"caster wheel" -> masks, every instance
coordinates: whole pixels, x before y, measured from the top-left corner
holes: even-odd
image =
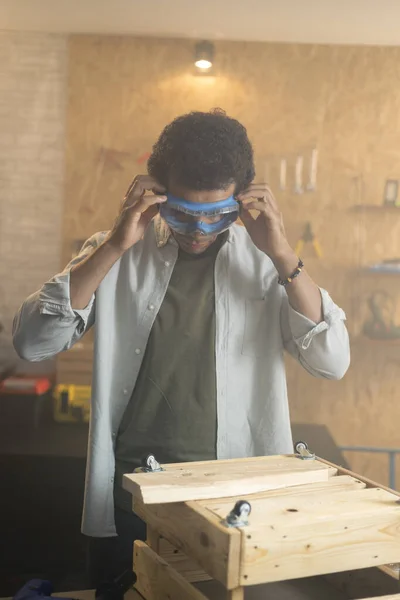
[[[147,470],[152,470],[152,466],[157,462],[154,455],[153,454],[149,454],[142,459],[142,467]]]
[[[251,513],[251,505],[248,501],[240,500],[241,501],[237,501],[232,511],[233,514],[237,517],[245,518],[246,517]]]
[[[308,446],[306,442],[305,442],[300,441],[295,444],[295,449],[296,453],[300,453],[301,450],[308,450]]]
[[[163,469],[156,459],[154,455],[150,454],[143,458],[141,470],[144,472],[156,472],[163,471]]]

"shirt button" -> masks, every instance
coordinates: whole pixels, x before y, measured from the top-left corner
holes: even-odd
[[[141,354],[141,349],[137,348],[136,347],[135,352],[137,355]]]
[[[114,431],[112,434],[112,438],[115,439],[116,435],[116,434]]]
[[[111,477],[111,483],[114,483],[114,477]]]
[[[124,395],[127,395],[128,394],[128,390],[126,389],[124,389],[123,392]]]
[[[170,261],[165,261],[164,264],[167,268],[168,267],[170,266]]]
[[[151,312],[152,311],[155,309],[155,306],[152,304],[149,304],[148,308]]]

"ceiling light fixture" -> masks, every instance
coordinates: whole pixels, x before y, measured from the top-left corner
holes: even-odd
[[[203,41],[196,44],[195,49],[195,63],[196,68],[203,72],[210,70],[213,64],[214,54],[214,48],[213,44],[207,41]]]

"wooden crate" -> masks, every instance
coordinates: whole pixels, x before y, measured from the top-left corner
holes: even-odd
[[[212,579],[222,585],[220,598],[243,600],[245,588],[298,579],[321,577],[342,594],[341,598],[371,598],[385,595],[400,600],[400,590],[397,570],[381,566],[400,562],[400,495],[392,491],[320,459],[304,460],[296,455],[169,465],[161,472],[137,473],[124,476],[124,487],[133,494],[133,509],[148,525],[148,543],[136,542],[134,552],[134,568],[138,577],[137,589],[146,600],[203,600],[209,596],[193,586],[193,582]],[[248,524],[237,527],[227,526],[226,518],[238,500],[246,500],[251,506]]]

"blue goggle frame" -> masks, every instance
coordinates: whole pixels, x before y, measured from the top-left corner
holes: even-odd
[[[196,232],[200,232],[204,235],[213,235],[221,233],[229,228],[237,219],[239,215],[239,204],[232,195],[227,199],[212,203],[193,203],[167,193],[167,202],[160,205],[160,213],[171,229],[178,233],[185,235],[190,235]],[[221,219],[214,223],[205,223],[201,217],[212,217],[222,215]],[[180,220],[176,213],[183,213],[194,218],[186,221]]]

